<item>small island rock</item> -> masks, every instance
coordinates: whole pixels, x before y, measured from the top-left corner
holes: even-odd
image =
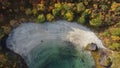
[[[87,45],[85,49],[92,51],[97,51],[98,49],[97,45],[95,43],[91,43]]]

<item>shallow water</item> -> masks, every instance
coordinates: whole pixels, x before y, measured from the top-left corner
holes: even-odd
[[[61,21],[56,21],[58,22],[49,23],[47,22],[43,24],[27,23],[22,24],[11,32],[7,40],[7,47],[14,51],[15,52],[21,55],[25,60],[29,68],[91,68],[95,65],[94,61],[89,52],[83,50],[83,49],[87,44],[92,43],[96,43],[98,47],[103,48],[105,48],[102,43],[100,39],[91,31],[85,27],[81,25],[71,22]]]

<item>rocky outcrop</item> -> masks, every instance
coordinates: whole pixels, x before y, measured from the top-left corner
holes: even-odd
[[[112,62],[110,58],[111,57],[109,57],[105,55],[103,55],[103,56],[99,58],[99,63],[101,66],[109,68],[111,66]]]
[[[96,68],[110,68],[112,64],[112,61],[110,57],[111,51],[107,49],[99,48],[98,48],[97,44],[93,43],[91,43],[87,45],[85,49],[89,51],[91,51],[91,53],[94,59],[96,64]]]

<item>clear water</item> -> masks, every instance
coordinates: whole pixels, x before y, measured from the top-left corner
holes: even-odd
[[[57,21],[55,22],[49,23],[47,22],[43,24],[27,23],[22,24],[11,32],[7,40],[7,47],[17,53],[21,55],[25,60],[29,68],[91,68],[95,65],[94,61],[89,52],[87,52],[84,50],[83,50],[86,45],[90,43],[96,43],[98,47],[103,48],[105,48],[102,43],[100,39],[91,31],[85,27],[76,23],[72,22],[61,21]],[[70,43],[66,43],[66,41],[68,42]],[[71,42],[72,44],[72,45],[70,44]]]
[[[48,41],[40,44],[40,47],[39,45],[31,50],[29,54],[31,55],[29,57],[30,61],[28,61],[28,64],[29,68],[92,68],[94,66],[94,62],[92,57],[86,52],[81,50],[82,52],[77,51],[75,47],[70,43],[64,42],[65,41],[60,41],[60,40],[55,42],[54,40],[52,41]],[[31,61],[33,62],[30,62]]]

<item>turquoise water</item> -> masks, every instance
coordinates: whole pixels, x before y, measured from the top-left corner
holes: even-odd
[[[85,51],[81,52],[80,52],[77,50],[76,49],[71,43],[65,42],[58,40],[60,41],[50,41],[44,42],[34,48],[30,51],[30,56],[29,56],[31,60],[29,62],[29,68],[92,68],[94,64],[93,61],[92,57],[90,57],[87,53],[87,51],[85,54]]]
[[[81,50],[85,48],[87,44],[91,43],[95,43],[100,48],[105,48],[102,43],[100,39],[91,31],[87,28],[81,25],[74,22],[58,21],[56,21],[52,23],[45,22],[47,23],[42,24],[30,23],[26,23],[22,24],[16,28],[10,33],[6,43],[8,48],[22,56],[23,58],[26,62],[29,68],[93,68],[95,64],[93,59],[90,53],[84,50]],[[67,42],[67,43],[64,41],[69,41],[70,43]],[[73,44],[75,45],[72,45]]]

